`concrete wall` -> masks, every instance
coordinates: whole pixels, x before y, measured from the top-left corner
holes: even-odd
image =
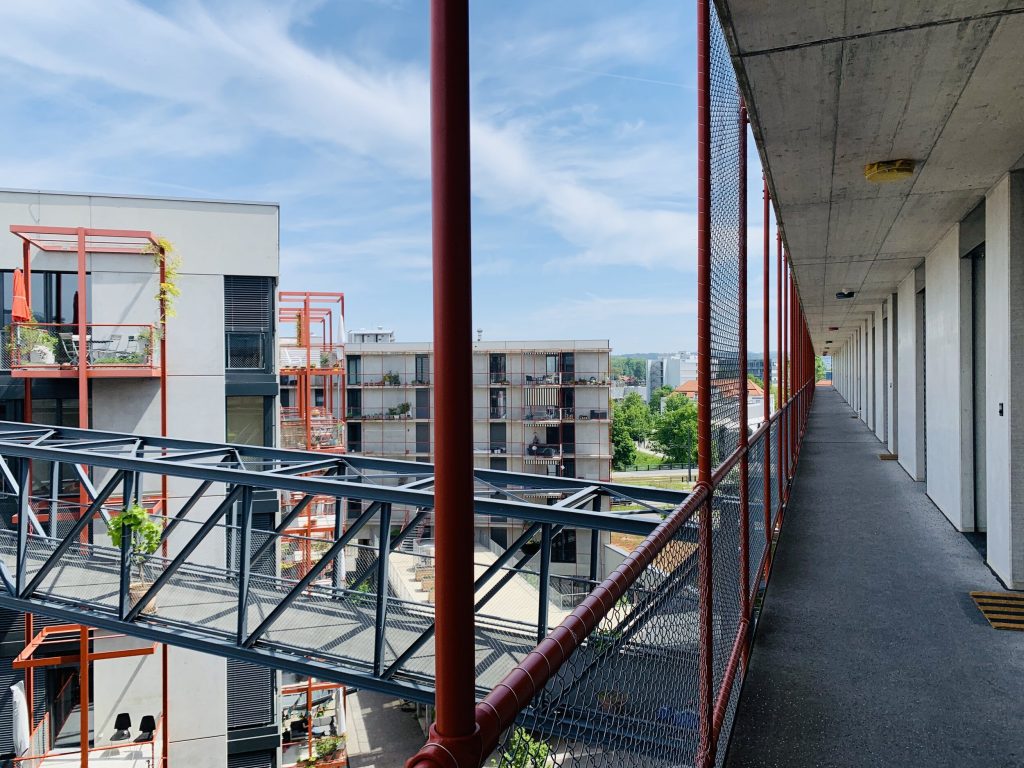
[[[924,480],[924,467],[919,458],[923,446],[919,445],[918,434],[919,429],[918,406],[919,392],[922,383],[918,381],[918,372],[915,362],[918,344],[923,340],[917,339],[916,308],[916,274],[912,272],[898,285],[897,298],[899,321],[896,337],[897,356],[900,362],[897,373],[896,408],[898,412],[897,435],[899,463],[914,480]]]
[[[927,493],[958,530],[973,530],[973,489],[970,476],[972,456],[970,433],[965,433],[965,407],[969,416],[969,398],[965,396],[965,384],[964,359],[963,307],[962,296],[964,289],[963,263],[959,257],[958,227],[953,226],[927,257],[926,286],[927,303],[926,330],[927,359],[926,364],[927,396]]]
[[[1024,293],[1024,174],[1014,173],[1001,180],[988,194],[986,200],[986,288],[985,292],[986,326],[986,413],[987,556],[990,566],[1009,587],[1024,589],[1024,501],[1021,497],[1024,480],[1024,470],[1019,459],[1024,449],[1024,409],[1015,409],[1024,394]]]

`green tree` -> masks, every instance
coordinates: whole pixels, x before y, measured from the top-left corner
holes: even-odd
[[[649,409],[656,419],[661,414],[661,400],[672,394],[672,388],[667,386],[662,386],[652,392],[649,404]]]
[[[622,421],[630,437],[636,442],[642,442],[649,437],[653,426],[653,417],[647,405],[638,393],[630,393],[619,403],[615,404],[613,411],[613,418]]]
[[[654,432],[654,441],[659,450],[673,462],[693,464],[696,460],[697,452],[697,406],[683,394],[669,394],[665,403],[665,412],[658,417]]]
[[[824,362],[822,356],[815,356],[815,382],[823,380],[826,376],[826,371]]]
[[[611,436],[613,452],[613,468],[619,471],[636,463],[637,452],[635,443],[622,419],[616,418],[614,411],[618,409],[613,406],[613,418],[611,426]]]
[[[547,742],[535,738],[524,728],[516,727],[506,745],[502,757],[501,764],[509,768],[547,768],[552,765],[550,754],[551,748]]]

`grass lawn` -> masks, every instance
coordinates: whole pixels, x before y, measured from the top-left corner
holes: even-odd
[[[662,456],[639,449],[638,448],[635,463],[637,465],[652,465],[650,466],[660,465],[668,460]]]

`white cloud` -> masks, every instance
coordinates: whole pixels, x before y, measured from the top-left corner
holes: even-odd
[[[335,147],[410,179],[426,179],[429,168],[429,112],[427,75],[423,67],[394,63],[363,64],[340,54],[318,54],[301,46],[292,33],[292,24],[307,19],[310,3],[271,5],[251,3],[212,7],[189,1],[166,17],[130,0],[90,0],[40,3],[24,0],[0,4],[0,23],[5,29],[5,44],[0,56],[73,84],[109,88],[138,97],[146,107],[72,152],[71,167],[84,175],[92,163],[155,153],[188,158],[230,152],[266,134]],[[496,211],[522,210],[553,229],[573,247],[577,256],[548,265],[555,268],[569,263],[684,268],[692,262],[693,220],[674,204],[658,201],[687,177],[678,152],[654,152],[590,156],[573,145],[539,138],[528,123],[504,123],[487,108],[473,119],[474,184],[477,195]],[[515,43],[515,54],[547,58],[561,50],[560,62],[580,68],[639,62],[663,49],[671,37],[664,27],[638,15],[602,19],[590,25],[547,32]]]

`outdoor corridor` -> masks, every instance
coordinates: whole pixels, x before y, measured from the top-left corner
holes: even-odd
[[[989,626],[970,598],[970,591],[1003,589],[967,539],[955,530],[925,494],[924,483],[914,483],[897,462],[878,459],[886,450],[832,387],[822,387],[816,393],[789,508],[785,520],[725,763],[732,768],[820,766],[1018,767],[1024,765],[1024,632],[996,631]]]

